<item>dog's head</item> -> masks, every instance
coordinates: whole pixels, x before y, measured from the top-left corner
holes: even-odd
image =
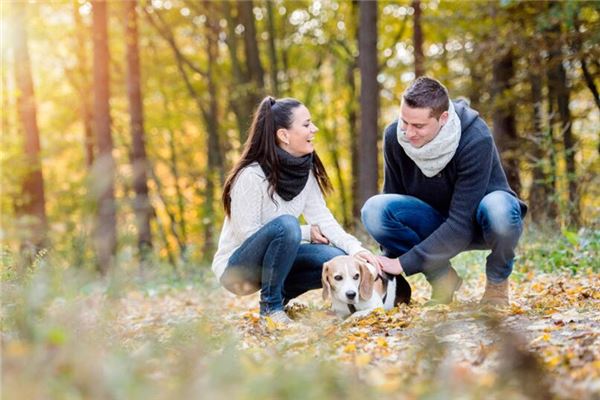
[[[338,256],[323,264],[322,278],[323,292],[323,299],[325,300],[330,296],[344,303],[351,304],[355,304],[362,300],[367,300],[371,298],[373,291],[374,283],[377,276],[377,272],[375,268],[369,264],[361,262],[350,256]]]

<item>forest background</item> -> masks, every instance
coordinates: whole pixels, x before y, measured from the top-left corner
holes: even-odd
[[[512,187],[531,205],[528,223],[572,229],[599,224],[598,158],[600,146],[598,78],[600,74],[599,2],[559,1],[439,2],[262,1],[230,2],[156,0],[123,2],[52,1],[46,2],[2,2],[2,234],[5,256],[30,249],[29,259],[46,247],[70,265],[95,265],[104,273],[115,263],[150,257],[174,266],[210,261],[223,218],[220,196],[224,178],[239,155],[254,108],[264,95],[297,97],[309,108],[319,129],[316,146],[336,187],[327,201],[337,218],[348,228],[356,229],[361,204],[380,189],[382,178],[381,142],[383,127],[397,118],[402,91],[415,76],[427,74],[444,82],[453,97],[466,97],[491,127]]]

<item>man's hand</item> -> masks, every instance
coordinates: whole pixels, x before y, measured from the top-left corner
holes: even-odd
[[[311,243],[328,244],[329,244],[329,240],[322,234],[318,225],[311,225],[310,233]]]
[[[371,252],[364,250],[354,254],[354,258],[355,258],[360,261],[367,262],[372,265],[377,269],[377,274],[381,274],[382,269],[382,265],[377,256],[373,255]]]
[[[384,271],[393,275],[398,275],[402,273],[403,269],[398,258],[392,259],[385,256],[377,256],[378,261],[381,263],[383,271]]]

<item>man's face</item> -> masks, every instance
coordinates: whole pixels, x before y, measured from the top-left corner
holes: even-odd
[[[400,119],[401,129],[404,133],[407,140],[409,140],[412,146],[416,148],[420,148],[435,138],[443,125],[447,122],[448,116],[448,111],[443,112],[438,120],[432,116],[432,108],[411,108],[402,101]]]

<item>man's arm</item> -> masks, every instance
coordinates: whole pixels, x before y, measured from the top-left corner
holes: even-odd
[[[457,163],[457,177],[449,210],[449,216],[446,221],[435,230],[429,237],[399,258],[402,267],[408,275],[426,270],[444,266],[453,257],[465,249],[470,244],[473,237],[474,223],[474,216],[479,203],[486,193],[491,173],[494,147],[492,136],[486,136],[481,139],[467,145],[462,151]]]
[[[404,192],[402,182],[400,178],[400,167],[394,156],[394,152],[399,151],[400,146],[397,141],[396,128],[398,124],[391,124],[386,129],[384,133],[383,156],[384,154],[384,172],[383,193],[403,194]]]

